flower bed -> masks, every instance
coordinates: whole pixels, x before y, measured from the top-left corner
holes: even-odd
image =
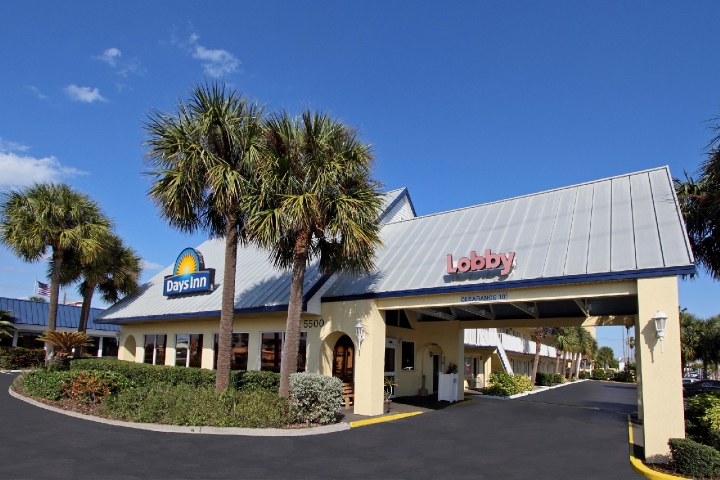
[[[233,384],[237,387],[220,394],[214,392],[214,371],[206,370],[136,364],[114,360],[77,360],[72,362],[70,371],[35,370],[17,378],[12,387],[16,392],[62,409],[124,421],[172,425],[261,428],[293,428],[337,422],[342,394],[342,383],[336,379],[308,373],[298,373],[291,376],[291,394],[289,399],[277,396],[279,375],[271,372],[233,372]]]

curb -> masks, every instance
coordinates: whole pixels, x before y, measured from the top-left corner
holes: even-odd
[[[414,412],[410,412],[397,414],[363,420],[355,421],[349,423],[349,428],[355,428],[374,424],[387,422],[422,414],[424,412],[418,411]]]
[[[634,445],[632,427],[630,416],[627,416],[628,422],[629,455],[629,459],[632,469],[637,473],[652,480],[669,480],[681,478],[687,480],[687,477],[671,475],[653,470],[648,467],[639,459],[633,455],[634,451],[633,446]]]
[[[332,425],[298,429],[258,428],[224,427],[200,426],[182,426],[155,424],[148,423],[146,424],[114,420],[63,410],[20,395],[9,388],[8,393],[15,398],[35,406],[54,412],[81,419],[103,424],[142,430],[169,433],[202,434],[248,436],[281,437],[310,436],[349,430],[351,426],[345,423],[340,423]]]
[[[475,398],[482,398],[498,400],[510,400],[527,396],[538,393],[544,392],[550,390],[584,382],[589,381],[588,379],[579,379],[572,382],[568,381],[568,382],[553,386],[549,387],[544,387],[537,389],[510,396],[500,396],[480,395],[476,395]]]

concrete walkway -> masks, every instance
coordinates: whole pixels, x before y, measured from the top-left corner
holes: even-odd
[[[44,410],[11,397],[6,391],[14,376],[0,374],[0,409],[2,421],[0,478],[95,479],[172,479],[303,478],[513,479],[639,479],[628,464],[627,417],[610,410],[593,410],[564,405],[580,404],[597,395],[601,402],[630,406],[632,391],[618,388],[612,402],[606,398],[610,390],[599,383],[589,382],[539,394],[519,400],[499,401],[481,400],[400,420],[310,437],[265,437],[211,436],[145,431],[94,423]],[[540,398],[553,392],[568,394],[565,398]]]

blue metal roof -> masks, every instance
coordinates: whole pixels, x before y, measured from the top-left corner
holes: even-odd
[[[49,304],[45,302],[41,302],[18,299],[4,298],[0,297],[0,310],[10,311],[14,317],[11,321],[18,325],[30,325],[47,326],[48,318]],[[56,326],[64,328],[77,329],[80,318],[81,307],[59,304],[58,307]],[[94,318],[104,309],[91,308],[89,315],[87,329],[111,331],[119,331],[120,327],[116,325],[102,324],[98,324],[94,323]]]

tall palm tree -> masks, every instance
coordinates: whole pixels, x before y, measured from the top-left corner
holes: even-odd
[[[5,310],[0,310],[0,336],[13,336],[14,324],[10,321],[13,317],[12,312]]]
[[[574,374],[576,365],[577,358],[580,347],[580,339],[578,327],[573,326],[568,328],[569,334],[569,340],[570,348],[569,346],[570,358],[571,366],[567,376],[568,380],[571,380]]]
[[[245,227],[247,214],[242,201],[255,179],[255,167],[260,156],[262,138],[261,117],[263,108],[234,91],[226,90],[225,85],[212,84],[193,88],[188,101],[179,101],[175,113],[152,112],[145,127],[150,137],[146,144],[150,148],[147,157],[154,180],[148,194],[160,209],[161,215],[171,226],[185,232],[205,231],[212,237],[224,237],[225,245],[216,387],[217,393],[226,390],[230,381],[231,358],[237,254],[239,244],[247,239]]]
[[[708,366],[712,364],[717,365],[720,361],[720,317],[716,316],[700,322],[699,327],[699,336],[697,346],[697,357],[702,361],[703,377],[707,379]]]
[[[554,374],[560,373],[559,368],[561,356],[562,354],[566,359],[567,352],[571,346],[570,343],[570,338],[567,331],[565,327],[553,327],[553,342],[556,349],[556,361]],[[565,373],[563,369],[563,375]]]
[[[583,356],[589,356],[593,351],[593,347],[595,340],[589,332],[585,327],[580,326],[577,327],[578,339],[578,343],[577,362],[575,370],[575,375],[578,376],[579,374],[580,367],[582,363]]]
[[[50,250],[53,266],[50,273],[50,295],[48,319],[48,331],[54,331],[56,327],[57,310],[60,282],[60,272],[65,254],[69,249],[74,249],[83,261],[90,261],[102,251],[102,239],[110,230],[111,222],[103,213],[97,203],[84,194],[77,192],[66,184],[46,183],[38,183],[16,190],[8,190],[3,193],[0,205],[0,241],[21,258],[29,263],[41,260]],[[48,355],[52,355],[54,348],[48,348]]]
[[[700,357],[698,348],[702,331],[702,320],[693,314],[687,312],[687,309],[681,309],[680,315],[681,358],[682,356],[683,373],[688,364],[693,362]]]
[[[78,292],[83,299],[77,332],[86,333],[92,298],[96,290],[100,292],[102,299],[108,303],[115,303],[123,296],[134,293],[138,288],[138,282],[141,271],[141,259],[133,249],[124,245],[123,240],[111,232],[103,241],[103,252],[90,262],[83,262],[73,249],[67,252],[61,271],[61,284],[66,285],[78,283]],[[80,348],[75,351],[80,354]]]
[[[535,357],[534,357],[532,374],[531,381],[535,382],[541,351],[542,342],[549,333],[551,328],[545,327],[534,327],[533,330],[533,335],[536,346]]]
[[[286,111],[272,116],[266,122],[266,150],[261,170],[262,188],[251,201],[252,214],[247,227],[260,244],[270,249],[276,267],[291,269],[292,273],[286,330],[281,367],[280,395],[287,396],[289,392],[289,376],[297,370],[296,362],[288,360],[297,358],[304,277],[307,265],[318,258],[320,271],[326,274],[337,272],[362,273],[372,269],[375,249],[380,244],[378,218],[381,202],[377,183],[370,178],[373,156],[369,145],[363,143],[357,132],[326,114],[306,111],[299,117],[291,118]]]

